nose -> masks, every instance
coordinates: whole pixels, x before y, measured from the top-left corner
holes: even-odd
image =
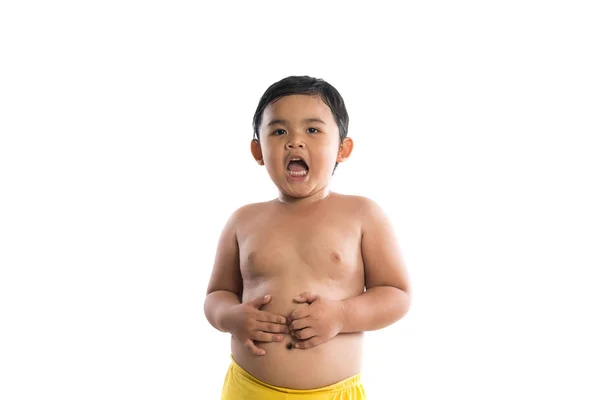
[[[295,134],[290,134],[288,142],[286,144],[286,149],[299,148],[304,148],[305,146],[304,142],[303,141],[301,135]]]

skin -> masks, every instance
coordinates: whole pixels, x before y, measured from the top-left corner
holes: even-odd
[[[273,102],[265,109],[260,130],[260,141],[251,141],[251,151],[259,166],[264,166],[279,191],[278,199],[243,206],[232,214],[221,234],[205,302],[205,315],[215,328],[232,334],[231,351],[236,362],[255,377],[272,385],[298,389],[310,389],[329,385],[359,373],[361,369],[363,332],[383,328],[402,318],[408,310],[410,302],[409,280],[391,223],[381,208],[373,201],[364,197],[343,195],[329,191],[331,175],[336,161],[341,163],[347,160],[353,150],[353,142],[349,137],[341,143],[338,129],[330,109],[318,96],[290,95]],[[300,152],[310,167],[306,181],[296,183],[288,178],[286,160],[293,152]],[[318,119],[323,122],[307,122],[306,119]],[[270,124],[276,120],[287,121]]]

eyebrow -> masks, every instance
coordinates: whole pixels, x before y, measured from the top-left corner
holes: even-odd
[[[284,125],[288,123],[288,120],[276,119],[271,121],[266,125],[269,126],[277,124],[282,124]],[[308,118],[301,121],[305,123],[316,122],[326,125],[326,123],[320,119],[318,118]]]

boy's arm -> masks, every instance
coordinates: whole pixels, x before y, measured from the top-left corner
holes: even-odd
[[[380,206],[372,200],[363,197],[363,204],[361,211],[363,222],[361,250],[364,264],[365,282],[366,291],[357,296],[343,300],[343,324],[341,332],[357,332],[381,329],[401,319],[408,311],[410,304],[410,282],[404,261],[402,257],[393,226]]]
[[[213,268],[207,290],[204,306],[205,316],[212,326],[220,331],[229,333],[253,354],[259,356],[265,355],[266,351],[256,345],[255,341],[264,342],[282,341],[284,337],[279,333],[289,333],[285,317],[259,309],[271,300],[271,296],[267,295],[241,303],[243,295],[243,281],[240,270],[239,249],[237,238],[236,227],[241,219],[241,208],[230,217],[220,236]]]
[[[236,231],[236,225],[239,218],[240,209],[231,215],[221,233],[218,244],[212,272],[207,289],[207,294],[204,304],[204,309],[205,315],[210,324],[217,329],[224,332],[226,331],[221,324],[223,313],[228,309],[233,306],[241,304],[241,299],[243,287],[243,283],[239,267],[239,255]]]

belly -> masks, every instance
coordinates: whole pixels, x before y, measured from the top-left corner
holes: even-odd
[[[267,351],[264,356],[254,356],[242,344],[232,337],[231,346],[232,356],[241,367],[261,381],[277,386],[296,389],[310,389],[330,385],[354,375],[360,372],[362,361],[362,353],[363,333],[344,333],[336,336],[323,343],[308,349],[288,349],[288,345],[297,341],[285,333],[283,342],[255,342],[257,346]],[[308,305],[295,302],[294,297],[306,290],[331,299],[341,300],[356,295],[338,286],[332,286],[316,282],[301,282],[290,280],[285,284],[281,284],[276,281],[264,282],[255,286],[244,286],[243,302],[270,293],[273,299],[261,309],[263,310],[286,316],[296,309]]]

